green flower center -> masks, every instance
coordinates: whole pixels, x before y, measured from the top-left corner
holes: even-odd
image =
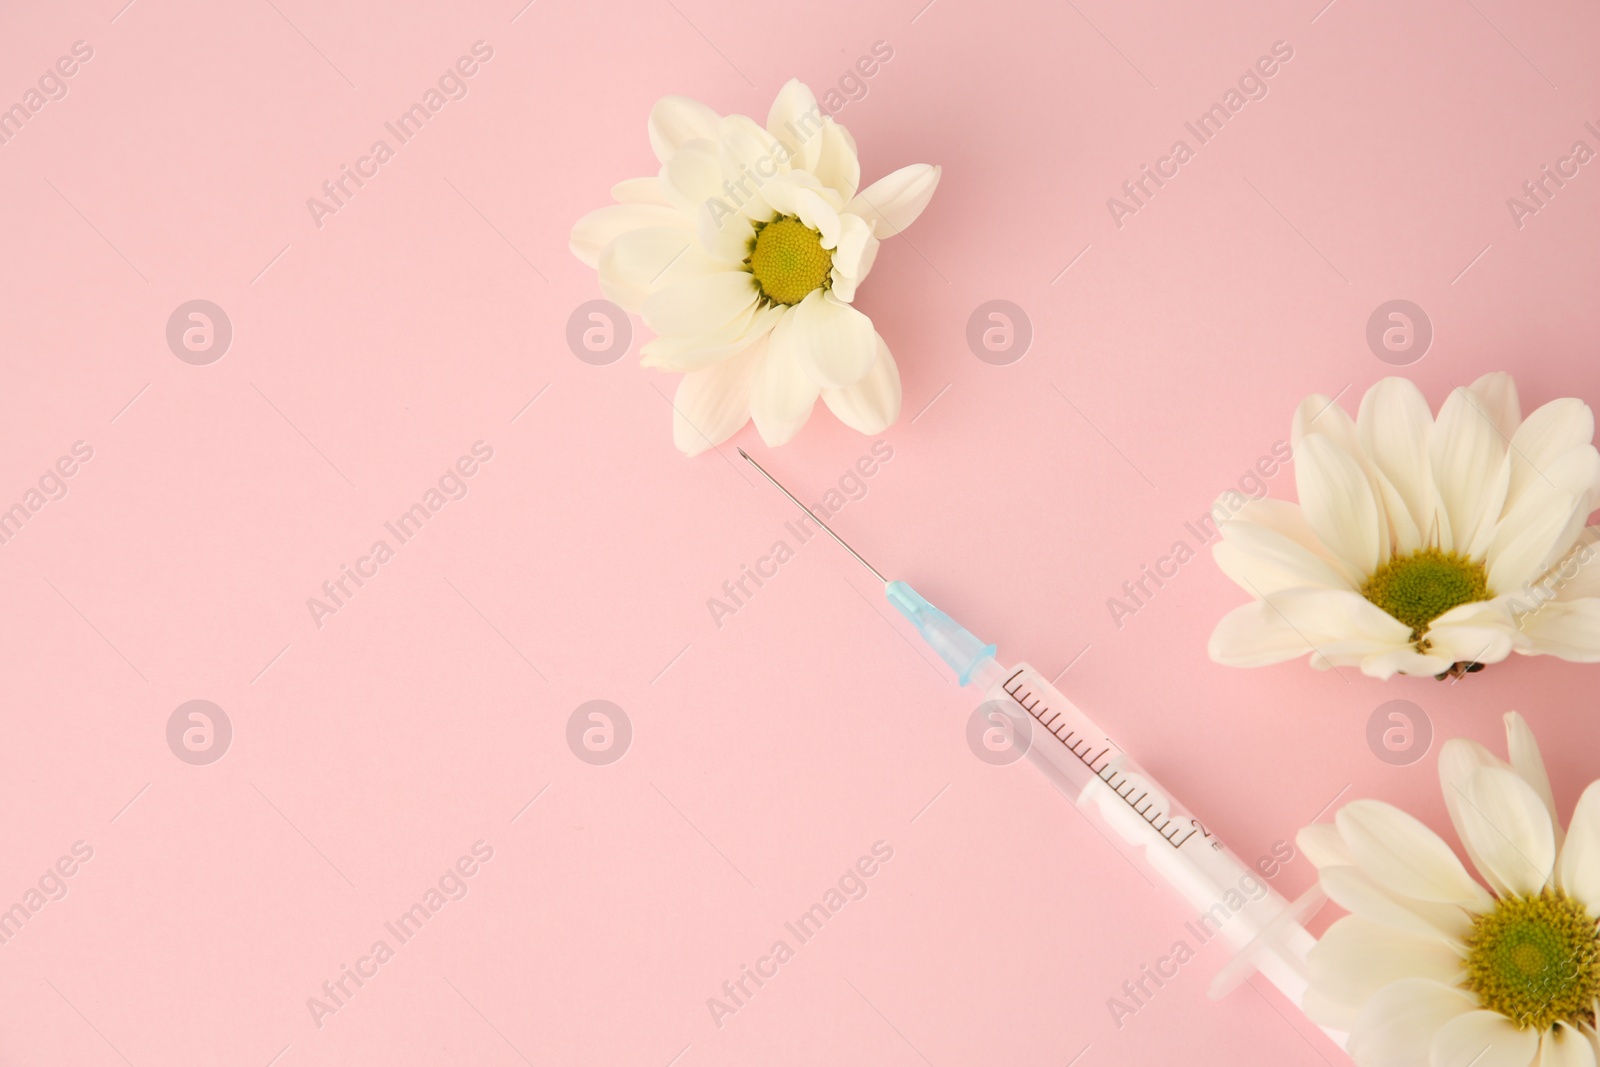
[[[1462,555],[1433,548],[1425,548],[1382,564],[1360,589],[1363,596],[1393,617],[1412,628],[1412,641],[1419,640],[1430,622],[1461,604],[1491,599],[1485,569],[1482,564]]]
[[[1493,911],[1475,918],[1467,943],[1465,987],[1477,995],[1484,1008],[1505,1015],[1518,1028],[1548,1029],[1555,1021],[1594,1023],[1593,1004],[1600,991],[1600,931],[1581,903],[1557,890],[1534,897],[1509,896],[1498,901]]]
[[[797,304],[812,292],[828,285],[832,262],[832,252],[822,246],[820,233],[793,216],[780,216],[768,223],[755,223],[756,235],[752,251],[745,264],[768,302],[789,305]]]

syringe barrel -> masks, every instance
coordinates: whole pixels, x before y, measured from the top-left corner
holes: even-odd
[[[1214,830],[1192,815],[1117,746],[1113,740],[1036,670],[1025,663],[1009,668],[985,664],[972,678],[985,692],[985,709],[1026,725],[1027,757],[1127,856],[1172,888],[1196,914],[1190,922],[1195,937],[1208,941],[1220,933],[1235,952],[1252,942],[1291,906],[1269,886],[1263,871],[1244,863],[1221,843]],[[1304,991],[1304,952],[1311,942],[1297,922],[1280,922],[1272,931],[1276,958],[1260,968],[1298,1006]]]

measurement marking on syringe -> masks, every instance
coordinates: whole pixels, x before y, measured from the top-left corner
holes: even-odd
[[[1066,723],[1062,712],[1040,707],[1040,700],[1029,690],[1022,692],[1022,684],[1016,680],[1024,673],[1018,669],[1002,686],[1005,692],[1052,736],[1057,740],[1175,849],[1181,848],[1198,830],[1192,826],[1179,836],[1184,827],[1176,823],[1163,811],[1158,810],[1147,789],[1134,798],[1133,794],[1139,784],[1114,768],[1107,756],[1112,748],[1104,747],[1095,752],[1089,738],[1076,738],[1075,731],[1065,729]]]

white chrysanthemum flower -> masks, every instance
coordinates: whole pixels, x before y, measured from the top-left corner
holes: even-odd
[[[1223,538],[1212,550],[1220,569],[1257,599],[1223,617],[1211,637],[1209,651],[1215,661],[1234,666],[1265,666],[1310,653],[1314,667],[1357,666],[1367,675],[1463,673],[1504,659],[1512,652],[1600,662],[1600,565],[1593,544],[1600,530],[1584,526],[1600,498],[1600,455],[1592,444],[1594,421],[1590,408],[1578,399],[1553,400],[1522,420],[1515,384],[1508,375],[1495,372],[1451,393],[1435,419],[1416,385],[1399,377],[1381,380],[1366,393],[1355,420],[1326,396],[1311,396],[1299,406],[1291,427],[1299,504],[1265,499],[1248,502],[1219,526]]]
[[[897,234],[915,220],[933,195],[941,170],[923,163],[905,167],[858,191],[860,169],[853,137],[821,110],[809,88],[793,79],[779,92],[764,127],[744,115],[720,116],[704,104],[682,97],[663,97],[649,115],[649,137],[661,168],[658,176],[626,180],[611,190],[616,203],[585,216],[573,229],[570,248],[579,259],[596,268],[606,296],[641,318],[659,336],[642,347],[643,365],[684,372],[675,400],[674,441],[691,456],[723,442],[751,419],[768,445],[787,443],[806,422],[819,396],[842,422],[863,433],[878,433],[898,418],[902,395],[896,363],[869,318],[851,305],[873,264],[880,239]]]
[[[1507,714],[1509,765],[1475,742],[1455,738],[1442,746],[1439,767],[1446,807],[1467,855],[1488,887],[1473,878],[1447,843],[1411,815],[1377,800],[1357,800],[1337,813],[1335,824],[1306,827],[1296,840],[1319,869],[1319,880],[1330,899],[1351,913],[1333,924],[1310,954],[1305,1010],[1316,1022],[1351,1033],[1347,1049],[1361,1067],[1595,1067],[1600,1051],[1595,1029],[1600,972],[1600,780],[1584,790],[1565,833],[1556,817],[1552,790],[1536,741],[1520,714]]]

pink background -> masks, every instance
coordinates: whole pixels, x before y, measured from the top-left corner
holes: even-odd
[[[853,561],[815,540],[718,629],[705,602],[782,537],[791,508],[736,460],[740,443],[814,500],[872,446],[821,410],[794,444],[773,453],[748,429],[717,453],[686,461],[670,445],[671,376],[637,369],[635,356],[594,367],[567,349],[566,320],[599,286],[565,248],[570,225],[620,179],[654,171],[643,122],[654,98],[672,91],[760,117],[791,75],[825,92],[880,40],[894,53],[838,116],[859,139],[866,180],[915,161],[942,163],[943,185],[906,240],[889,240],[859,300],[900,359],[906,415],[882,437],[895,451],[837,522],[871,560],[1048,675],[1098,719],[1250,861],[1341,797],[1382,796],[1445,826],[1431,758],[1395,768],[1368,750],[1367,720],[1386,699],[1416,701],[1437,731],[1500,743],[1500,713],[1517,706],[1541,733],[1564,807],[1593,775],[1595,667],[1520,659],[1455,684],[1212,665],[1205,639],[1241,594],[1202,555],[1118,629],[1105,604],[1281,438],[1302,395],[1342,393],[1347,408],[1388,369],[1365,344],[1367,316],[1390,298],[1421,304],[1436,336],[1412,374],[1433,400],[1493,368],[1514,371],[1526,409],[1563,394],[1600,402],[1596,247],[1600,178],[1593,163],[1519,230],[1504,202],[1600,121],[1593,5],[1466,2],[1150,4],[843,3],[784,7],[708,0],[430,4],[98,0],[9,7],[0,17],[0,102],[10,104],[79,39],[94,55],[0,152],[7,225],[1,276],[0,500],[9,507],[81,439],[95,454],[0,552],[4,612],[0,907],[16,902],[79,840],[94,854],[0,951],[0,1062],[7,1064],[931,1064],[1322,1063],[1342,1055],[1263,986],[1211,1004],[1203,989],[1224,958],[1215,942],[1119,1029],[1105,1002],[1183,935],[1184,912],[1129,868],[1027,768],[984,765],[963,739],[973,700],[928,663]],[[342,210],[316,227],[304,203],[481,39],[494,57]],[[1105,203],[1281,39],[1295,54],[1226,129],[1118,229]],[[335,615],[314,626],[305,604],[480,439],[494,458]],[[719,1029],[706,1005],[880,839],[894,852],[853,901]],[[480,839],[494,858],[319,1029],[306,1005]],[[1025,308],[1035,339],[1018,363],[980,363],[964,341],[968,316],[991,298]],[[235,336],[220,362],[190,366],[167,348],[166,319],[193,298],[225,308]],[[193,767],[167,748],[168,716],[194,698],[223,707],[235,734],[221,761]],[[588,699],[614,700],[634,729],[622,760],[593,767],[567,747],[567,719]],[[1274,882],[1292,896],[1313,878],[1300,856]]]

